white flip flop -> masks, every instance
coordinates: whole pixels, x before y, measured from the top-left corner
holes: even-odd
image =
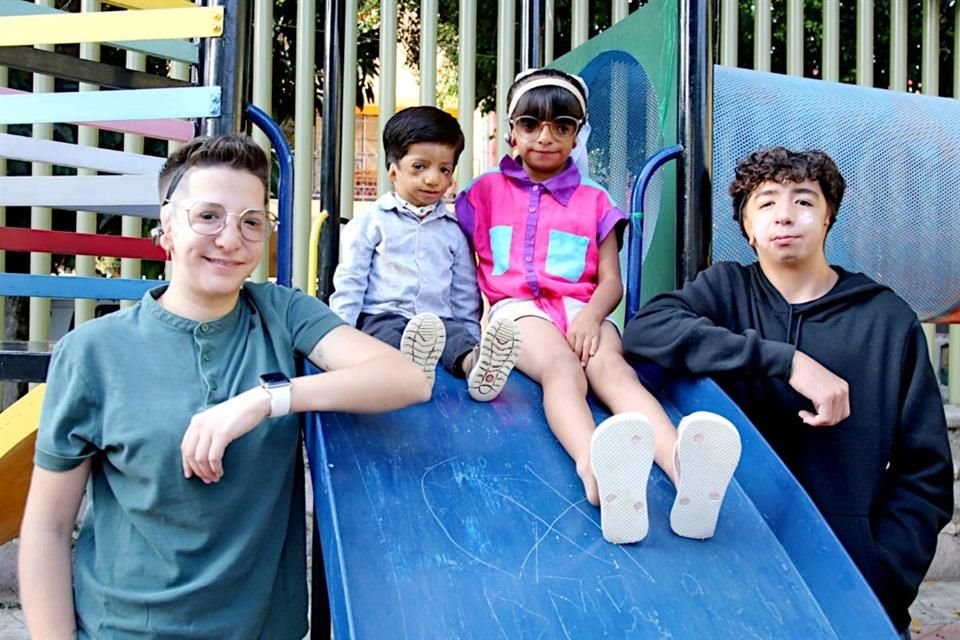
[[[670,514],[671,529],[679,536],[695,539],[708,539],[714,534],[723,499],[741,455],[741,443],[739,434],[733,424],[721,416],[710,412],[700,411],[691,414],[682,419],[678,427],[678,437],[675,447],[674,458],[679,478],[676,498]]]
[[[625,544],[637,542],[645,538],[648,532],[647,484],[654,456],[654,436],[649,420],[643,413],[630,412],[612,416],[601,423],[592,435],[591,444],[591,460],[599,491],[602,535],[607,541],[617,544]]]

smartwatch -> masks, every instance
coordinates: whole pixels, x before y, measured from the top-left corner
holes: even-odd
[[[285,415],[290,412],[291,400],[291,381],[285,373],[281,372],[264,373],[259,377],[260,385],[270,396],[270,412],[268,417],[277,417]]]

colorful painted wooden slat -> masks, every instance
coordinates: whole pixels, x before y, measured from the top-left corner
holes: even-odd
[[[164,158],[111,150],[0,133],[0,157],[28,162],[41,162],[61,166],[83,168],[112,173],[157,175],[165,162]]]
[[[220,113],[221,88],[217,86],[170,89],[156,89],[50,93],[23,93],[0,96],[0,124],[23,124],[54,123],[80,120],[94,122],[105,120],[136,120],[166,118],[197,118],[218,117]]]
[[[223,7],[195,7],[197,8],[50,14],[9,17],[0,17],[0,46],[34,45],[39,44],[67,44],[89,42],[99,43],[120,39],[127,41],[158,40],[177,38],[219,37],[223,30]]]
[[[99,121],[95,123],[71,121],[71,124],[93,126],[105,130],[144,136],[173,141],[187,141],[195,137],[195,127],[192,121],[172,119],[153,120],[117,120]],[[28,93],[0,86],[0,95],[16,95]]]
[[[74,276],[51,276],[24,274],[0,273],[0,296],[18,296],[65,299],[110,299],[139,300],[147,290],[166,283],[158,280],[144,280]]]
[[[193,64],[197,64],[199,59],[199,45],[185,40],[129,41],[122,41],[112,41],[102,43],[109,46],[142,53],[151,56]],[[53,8],[35,4],[25,0],[0,0],[0,16],[52,15],[66,13]]]
[[[127,9],[158,9],[181,8],[197,8],[196,4],[189,0],[103,0],[105,4]]]
[[[102,206],[122,207],[127,206],[157,205],[159,200],[157,192],[157,177],[146,175],[124,175],[120,176],[84,176],[0,177],[0,206],[38,206],[60,208],[74,208],[99,212]]]
[[[0,227],[0,250],[26,252],[36,252],[72,255],[103,256],[161,261],[166,259],[165,251],[146,238],[45,230],[16,227]]]

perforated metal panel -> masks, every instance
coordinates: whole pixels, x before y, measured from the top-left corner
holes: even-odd
[[[635,176],[648,158],[664,146],[656,92],[643,66],[628,53],[613,50],[604,52],[595,57],[581,73],[590,90],[588,109],[592,131],[587,145],[591,178],[603,186],[621,209],[629,213],[629,193]],[[646,199],[643,252],[644,258],[649,248],[659,211],[663,179],[659,174],[651,182]]]
[[[713,259],[749,263],[756,259],[732,218],[732,202],[727,190],[737,161],[758,148],[781,145],[795,150],[819,148],[832,155],[848,184],[837,221],[827,238],[826,252],[829,262],[863,273],[889,286],[907,300],[922,319],[939,316],[960,306],[960,100],[931,97],[717,66],[715,70],[713,161]]]

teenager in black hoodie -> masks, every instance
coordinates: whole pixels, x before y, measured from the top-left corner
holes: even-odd
[[[846,183],[832,160],[821,151],[794,152],[778,147],[756,152],[739,162],[731,188],[735,218],[759,259],[754,264],[718,263],[677,291],[656,296],[626,325],[624,349],[670,369],[713,376],[747,414],[805,488],[876,593],[897,629],[908,638],[909,608],[935,552],[938,532],[950,519],[953,507],[951,458],[943,408],[918,317],[893,291],[865,276],[828,264],[824,251],[825,236],[835,220]]]

